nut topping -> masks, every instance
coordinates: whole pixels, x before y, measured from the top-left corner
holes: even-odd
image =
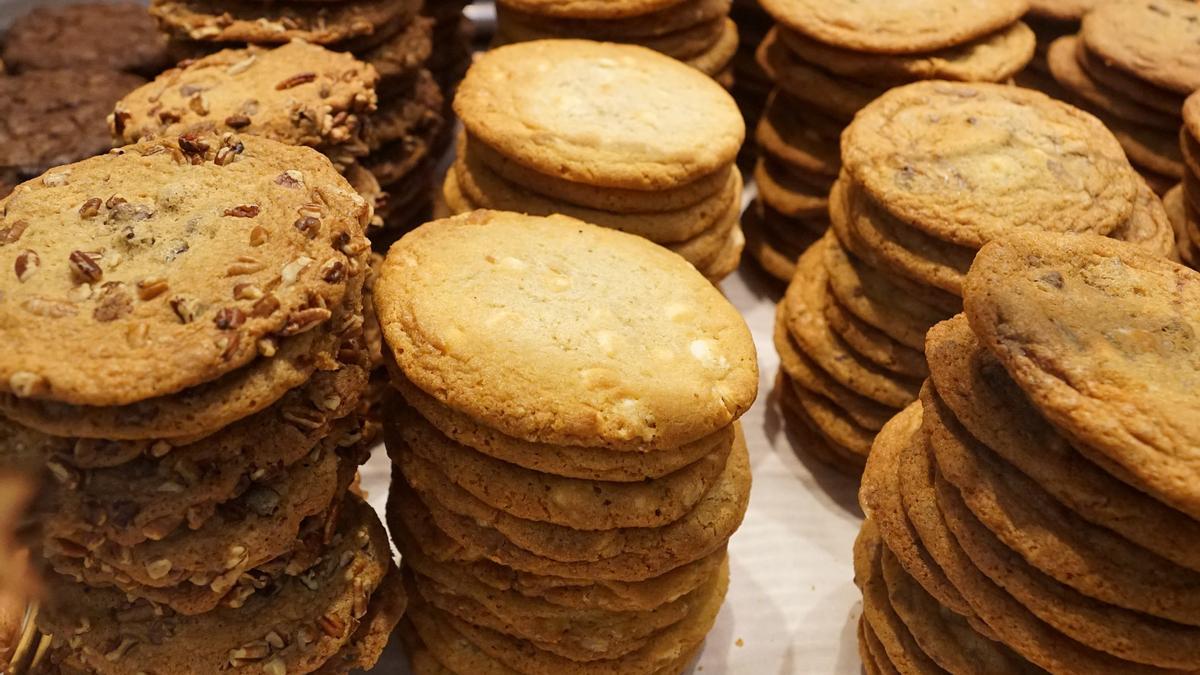
[[[253,218],[259,215],[260,211],[260,207],[257,205],[239,205],[226,210],[223,215],[231,217],[248,218]]]
[[[81,207],[79,211],[81,218],[90,219],[98,215],[102,202],[101,198],[94,197],[87,200]]]
[[[315,81],[317,77],[316,73],[310,72],[304,72],[292,76],[278,83],[274,89],[281,91]]]
[[[200,302],[198,299],[187,295],[177,295],[170,300],[170,304],[180,321],[185,324],[190,323],[194,320],[201,311]]]
[[[147,277],[137,282],[136,285],[139,299],[143,301],[149,301],[161,295],[167,291],[169,287],[168,283],[164,277]]]
[[[34,275],[40,268],[40,258],[35,251],[27,249],[23,251],[15,258],[14,269],[18,281],[24,283]]]
[[[76,250],[69,254],[69,265],[77,283],[94,283],[99,281],[103,275],[103,271],[96,263],[92,254]]]
[[[246,318],[243,312],[239,309],[235,307],[225,307],[218,311],[214,319],[217,328],[223,330],[229,330],[238,328],[245,323]]]

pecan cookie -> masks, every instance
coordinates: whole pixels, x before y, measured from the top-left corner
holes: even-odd
[[[610,20],[637,16],[679,6],[685,0],[569,0],[565,2],[558,0],[504,0],[504,4],[517,10],[536,15],[580,19],[601,19]]]
[[[1199,513],[1186,450],[1200,442],[1199,414],[1192,382],[1195,376],[1195,328],[1199,323],[1200,276],[1193,271],[1120,242],[1092,237],[1065,238],[1049,243],[1044,235],[1026,234],[983,248],[967,281],[967,314],[981,341],[995,354],[1041,412],[1063,432],[1129,473],[1141,488],[1193,516]],[[1161,336],[1149,342],[1141,338],[1150,335]]]
[[[154,76],[170,64],[164,38],[142,4],[135,3],[96,3],[37,8],[13,21],[7,30],[3,48],[0,53],[9,71],[93,68],[131,72],[146,76]]]
[[[511,45],[491,51],[474,65],[460,87],[453,106],[472,137],[528,168],[558,177],[599,187],[614,187],[647,191],[677,186],[710,174],[733,162],[744,137],[744,123],[732,98],[710,78],[670,58],[641,47],[570,40],[555,40]]]
[[[419,229],[393,247],[375,289],[376,307],[387,342],[407,379],[445,405],[507,435],[538,442],[609,448],[616,452],[648,452],[688,444],[729,425],[754,402],[758,385],[755,352],[743,320],[722,296],[682,258],[643,239],[562,217],[539,218],[494,212],[474,212]],[[519,338],[495,331],[488,323],[519,315],[533,318]],[[655,365],[643,374],[629,370],[630,349],[646,347],[644,335],[655,335],[656,348],[638,356]],[[511,369],[513,363],[528,363],[538,379],[520,382],[493,374]],[[624,394],[617,396],[603,384],[619,374]],[[665,369],[674,373],[668,384],[658,374]],[[487,304],[470,310],[471,297]],[[563,344],[579,345],[581,349],[562,349]]]
[[[240,50],[225,50],[163,73],[152,82],[125,96],[107,119],[114,138],[121,144],[192,133],[242,133],[265,137],[288,144],[310,146],[327,153],[367,154],[368,115],[376,110],[375,86],[379,78],[374,68],[345,53],[334,52],[308,43],[296,41],[271,49],[252,47]]]
[[[278,673],[346,672],[339,665],[344,648],[356,650],[345,666],[354,662],[373,663],[378,653],[368,654],[358,651],[369,644],[380,651],[383,645],[378,639],[368,640],[362,627],[396,622],[403,607],[402,591],[390,583],[399,576],[392,563],[390,547],[381,524],[366,505],[355,499],[347,503],[339,540],[306,577],[282,577],[274,582],[271,593],[255,593],[237,608],[221,608],[203,616],[162,616],[145,600],[130,601],[119,591],[83,588],[59,576],[51,580],[57,592],[39,617],[42,627],[58,636],[55,646],[67,653],[70,662],[107,673],[164,672],[219,672],[233,666],[244,672],[266,675]]]
[[[79,68],[66,70],[34,71],[0,78],[0,117],[5,121],[0,127],[0,169],[5,175],[4,182],[13,187],[19,182],[36,176],[51,167],[80,160],[109,151],[111,140],[101,120],[121,97],[144,83],[143,79],[135,75],[109,70]]]
[[[847,173],[866,195],[906,225],[950,243],[976,247],[1015,229],[1031,229],[1108,234],[1130,215],[1139,184],[1115,138],[1095,118],[1037,92],[1000,85],[921,82],[893,90],[867,107],[843,135],[843,159]]]
[[[274,347],[270,340],[299,336],[328,321],[364,273],[356,259],[368,248],[363,233],[371,208],[317,152],[258,138],[184,136],[144,143],[56,170],[20,186],[3,203],[0,262],[11,274],[0,283],[10,324],[6,334],[13,358],[0,359],[0,390],[20,401],[53,401],[72,405],[120,406],[180,392],[240,369]]]

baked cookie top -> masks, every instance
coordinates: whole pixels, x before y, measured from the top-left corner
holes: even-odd
[[[1105,457],[1169,503],[1198,504],[1196,452],[1200,444],[1200,398],[1196,397],[1200,368],[1200,273],[1127,244],[1106,238],[1023,232],[983,247],[967,277],[965,307],[973,330],[1047,419],[1076,442]]]
[[[142,4],[130,3],[98,3],[36,8],[13,21],[7,31],[2,52],[4,63],[13,71],[33,69],[73,69],[91,67],[132,72],[152,76],[170,64],[165,40]]]
[[[1067,22],[1077,22],[1088,12],[1100,4],[1099,0],[1030,0],[1029,15],[1036,19]]]
[[[510,45],[488,52],[474,64],[460,86],[453,106],[472,137],[524,166],[556,177],[596,186],[650,190],[672,187],[701,178],[733,162],[745,136],[745,125],[732,97],[709,77],[671,58],[642,47],[575,40],[550,40]]]
[[[1200,5],[1188,0],[1136,0],[1128,2],[1103,3],[1084,17],[1080,34],[1087,48],[1103,59],[1105,63],[1171,91],[1186,95],[1200,88]]]
[[[168,71],[123,98],[109,117],[110,130],[119,144],[134,143],[147,138],[176,136],[192,132],[235,132],[262,136],[290,144],[325,148],[363,142],[366,124],[363,116],[376,108],[375,85],[379,77],[374,68],[346,53],[336,52],[300,40],[270,50],[256,47],[239,50],[225,50]]]
[[[53,166],[77,161],[107,151],[112,145],[102,120],[120,98],[145,82],[140,76],[115,71],[80,68],[69,70],[32,71],[17,75],[0,76],[0,166],[15,173],[14,182],[38,175]]]
[[[146,142],[55,170],[20,186],[0,204],[0,293],[0,329],[9,348],[0,359],[0,392],[79,405],[117,406],[168,394],[220,377],[257,357],[259,338],[296,336],[327,321],[360,270],[353,260],[367,246],[363,233],[371,209],[320,153],[251,136],[240,138],[228,134],[222,137],[183,136]]]
[[[658,11],[681,4],[685,0],[503,0],[498,4],[531,14],[570,19],[617,19],[633,17]]]
[[[420,8],[420,0],[359,0],[352,2],[275,4],[229,0],[153,0],[150,4],[150,11],[167,31],[177,38],[207,42],[284,43],[297,38],[320,44],[332,44],[370,38],[384,32],[386,28],[401,25],[416,16]]]
[[[1017,20],[1027,11],[1027,0],[908,0],[904,2],[889,0],[859,0],[836,2],[825,0],[762,0],[762,7],[784,26],[830,45],[863,52],[905,54],[931,51],[963,43],[1000,29]]]
[[[863,110],[842,136],[844,166],[856,183],[876,202],[905,223],[935,237],[959,245],[976,247],[1016,229],[1109,233],[1130,216],[1140,183],[1117,140],[1093,116],[1034,91],[1001,85],[921,82],[892,90]]]
[[[449,407],[509,435],[529,441],[641,451],[674,448],[718,431],[747,410],[757,394],[755,348],[743,319],[722,295],[682,258],[643,239],[560,216],[540,218],[501,212],[478,211],[423,226],[392,247],[375,287],[376,307],[385,338],[402,372],[415,385]]]

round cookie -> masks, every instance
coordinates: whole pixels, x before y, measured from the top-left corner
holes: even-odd
[[[1164,201],[1160,199],[1143,179],[1133,213],[1127,221],[1108,235],[1115,239],[1138,245],[1150,252],[1165,257],[1172,257],[1175,253],[1176,242],[1172,225],[1166,211]]]
[[[1019,0],[971,0],[966,3],[949,0],[916,0],[899,4],[882,0],[848,3],[829,3],[822,0],[763,0],[762,7],[781,24],[821,42],[846,49],[869,53],[906,54],[931,51],[963,43],[1000,29],[1018,20],[1027,8],[1027,3]]]
[[[726,427],[751,405],[756,395],[757,373],[753,344],[744,322],[725,298],[681,258],[645,240],[563,217],[539,218],[494,212],[476,212],[417,229],[392,248],[375,289],[376,307],[386,339],[405,377],[447,406],[505,434],[531,441],[642,452],[677,447]],[[489,374],[494,367],[509,373],[514,363],[534,363],[522,378]],[[496,321],[507,321],[524,316],[522,331],[495,330]],[[645,371],[631,369],[633,355],[645,360]],[[669,381],[659,377],[664,370],[673,373]]]
[[[1155,85],[1186,96],[1200,88],[1200,52],[1194,48],[1200,37],[1200,7],[1186,0],[1136,0],[1131,2],[1103,3],[1084,17],[1080,34],[1088,49],[1112,66]]]
[[[567,180],[527,168],[490,148],[485,144],[474,140],[464,131],[458,138],[458,156],[469,162],[479,161],[504,180],[541,195],[591,209],[622,213],[655,213],[684,210],[725,190],[733,180],[734,165],[728,165],[688,183],[653,191],[607,187],[599,190],[592,186]]]
[[[1014,551],[1006,547],[976,519],[953,488],[939,478],[938,483],[939,504],[947,523],[963,550],[979,569],[1042,620],[1075,640],[1129,661],[1166,668],[1194,670],[1197,659],[1197,628],[1164,621],[1156,621],[1150,617],[1096,601],[1050,579],[1026,562]]]
[[[11,271],[0,287],[22,318],[5,332],[15,358],[0,359],[0,390],[22,399],[51,400],[75,405],[118,406],[168,394],[218,378],[256,359],[262,339],[300,335],[327,321],[362,272],[355,258],[368,248],[362,233],[371,209],[319,153],[255,137],[212,139],[187,136],[153,141],[55,170],[17,188],[4,202],[0,267]],[[298,211],[307,212],[304,231],[296,226]],[[171,273],[162,275],[165,260]]]
[[[640,483],[587,481],[531,471],[489,457],[448,439],[411,409],[401,411],[400,419],[388,428],[399,432],[392,446],[405,448],[442,469],[457,486],[488,505],[521,518],[585,530],[604,530],[627,527],[660,527],[683,517],[703,496],[722,471],[733,443],[718,446],[709,454],[680,470],[651,482]]]
[[[758,187],[760,197],[765,203],[778,212],[791,218],[808,218],[825,216],[828,211],[828,202],[827,193],[822,193],[804,182],[794,179],[788,171],[779,167],[779,161],[767,156],[759,157],[754,173],[755,182]]]
[[[846,448],[839,447],[827,440],[821,433],[796,396],[795,384],[781,371],[776,379],[776,390],[782,414],[787,426],[787,430],[792,436],[793,447],[799,451],[811,456],[847,477],[856,478],[862,474],[864,457]]]
[[[1041,621],[976,567],[959,545],[946,523],[939,507],[935,481],[935,470],[930,453],[922,439],[909,447],[902,459],[900,483],[906,512],[931,556],[960,592],[982,622],[996,635],[996,639],[1034,664],[1051,672],[1074,673],[1121,672],[1158,673],[1157,669],[1136,666],[1090,648],[1066,637]]]
[[[810,38],[799,32],[782,27],[778,31],[779,38],[788,49],[801,59],[838,75],[864,81],[900,83],[931,79],[966,81],[1003,82],[1022,70],[1033,57],[1036,40],[1034,33],[1026,24],[1018,21],[995,32],[969,42],[928,53],[882,55],[840,48]]]
[[[569,36],[597,40],[642,43],[641,38],[655,37],[725,17],[730,13],[730,0],[683,0],[651,12],[641,12],[623,17],[598,19],[594,17],[578,18],[574,15],[560,16],[525,12],[515,7],[514,3],[502,2],[497,5],[498,22],[502,25],[513,19],[553,36]]]
[[[663,528],[618,531],[617,542],[604,545],[596,536],[588,537],[577,531],[553,531],[499,516],[495,524],[505,526],[510,531],[503,533],[481,519],[456,513],[426,495],[420,495],[420,505],[429,512],[437,526],[461,547],[473,548],[489,559],[515,570],[537,574],[601,580],[644,581],[705,557],[722,548],[741,522],[748,501],[750,482],[748,453],[743,439],[739,438],[722,477],[686,517]],[[591,560],[561,561],[527,550],[507,538],[507,534],[537,537],[536,545],[583,546],[593,548],[599,543],[617,551],[617,555]],[[546,539],[547,534],[561,538],[557,543]]]
[[[149,11],[172,36],[188,40],[207,42],[244,42],[254,44],[282,44],[298,39],[321,45],[353,45],[352,41],[368,41],[378,35],[387,36],[386,27],[403,25],[416,16],[421,4],[414,0],[361,0],[351,3],[314,4],[304,3],[288,5],[245,3],[233,0],[152,0]]]
[[[35,70],[79,69],[93,68],[131,72],[151,77],[170,65],[165,40],[142,4],[130,3],[98,3],[36,8],[15,19],[7,29],[1,54],[5,68],[11,73]]]
[[[777,159],[788,168],[818,175],[836,177],[841,169],[837,124],[829,120],[822,119],[819,113],[804,110],[805,105],[783,91],[776,91],[771,97],[755,131],[755,140],[768,155]]]
[[[433,22],[430,18],[422,16],[411,21],[391,38],[377,46],[358,53],[357,58],[375,69],[381,79],[378,87],[382,99],[400,95],[398,89],[407,83],[406,80],[424,68],[429,68],[427,64],[433,52]]]
[[[740,209],[742,182],[740,174],[734,167],[726,186],[711,196],[681,210],[652,213],[621,213],[576,206],[551,197],[544,197],[505,180],[496,174],[473,154],[465,154],[457,160],[452,168],[460,190],[470,203],[481,208],[524,213],[537,216],[560,214],[593,224],[634,234],[665,245],[683,243],[717,227],[722,235],[728,235],[728,229],[717,226],[726,221],[731,207]],[[683,255],[693,261],[693,256]]]
[[[934,438],[948,443],[960,438],[973,437],[1032,479],[1058,501],[1087,520],[1111,530],[1158,555],[1190,569],[1200,569],[1200,527],[1195,520],[1126,485],[1083,457],[1035,411],[993,356],[982,348],[962,316],[932,328],[928,348],[932,381],[937,387],[923,394],[928,426]]]
[[[570,40],[553,40],[511,45],[494,50],[476,62],[460,86],[454,107],[473,140],[477,140],[528,168],[566,179],[595,186],[650,190],[672,187],[710,174],[733,162],[745,136],[744,122],[732,98],[708,77],[670,58],[641,47]],[[606,142],[598,145],[594,139],[603,136]]]
[[[1194,516],[1200,513],[1187,449],[1200,444],[1200,416],[1192,382],[1196,376],[1195,341],[1200,280],[1196,272],[1114,240],[1027,234],[983,248],[967,280],[967,315],[981,342],[993,351],[1036,406],[1056,427],[1134,475],[1153,495]],[[1162,335],[1160,339],[1144,342],[1142,335]],[[1103,284],[1092,277],[1104,269]]]
[[[727,90],[731,90],[734,83],[734,75],[731,65],[740,45],[740,37],[735,23],[730,19],[725,19],[722,23],[722,29],[711,46],[702,52],[684,60],[686,64],[710,76],[721,86]]]
[[[1111,89],[1096,81],[1082,65],[1078,56],[1083,49],[1077,36],[1066,36],[1052,42],[1047,54],[1047,63],[1053,76],[1059,84],[1086,104],[1095,107],[1106,116],[1119,119],[1128,124],[1134,124],[1169,131],[1175,130],[1179,125],[1178,113],[1165,113],[1119,91]]]
[[[1114,91],[1133,99],[1141,105],[1149,107],[1178,119],[1185,97],[1179,94],[1157,87],[1107,64],[1088,49],[1084,41],[1076,39],[1076,58],[1079,64],[1100,87]]]
[[[568,19],[595,19],[608,20],[634,17],[675,7],[681,4],[684,0],[566,0],[503,0],[504,5],[529,14]]]
[[[1139,186],[1118,143],[1097,120],[1083,112],[1035,92],[1002,85],[922,82],[895,89],[868,106],[842,136],[844,168],[865,193],[909,226],[949,242],[973,248],[1020,228],[1108,234],[1129,216]]]
[[[784,298],[789,332],[809,357],[836,380],[848,388],[866,397],[892,407],[900,408],[915,400],[919,387],[918,383],[891,373],[853,354],[841,339],[831,331],[825,319],[823,309],[828,288],[827,275],[823,263],[823,245],[819,242],[801,256],[798,262],[796,275]]]
[[[716,17],[704,22],[686,26],[674,31],[650,36],[636,36],[630,35],[608,40],[615,43],[624,43],[640,45],[679,60],[683,60],[694,57],[710,49],[724,33],[728,19],[724,17]],[[599,36],[585,29],[580,32],[568,32],[532,25],[519,14],[506,14],[502,12],[498,15],[497,40],[504,44],[562,38],[594,40],[605,40],[604,36]]]
[[[744,213],[741,225],[746,239],[745,252],[759,264],[765,272],[778,281],[785,284],[790,282],[795,272],[795,263],[802,251],[793,250],[783,242],[777,241],[763,225],[763,218],[759,204],[755,203]]]
[[[143,79],[135,75],[106,70],[80,68],[30,72],[0,77],[0,112],[6,121],[0,134],[0,167],[10,174],[4,182],[11,182],[10,190],[19,182],[36,176],[51,167],[78,161],[108,151],[112,141],[102,121],[121,97],[144,83]]]
[[[1072,22],[1078,22],[1088,12],[1095,8],[1100,0],[1030,0],[1029,14],[1035,18],[1049,21]]]
[[[271,49],[225,50],[163,73],[152,82],[123,97],[109,117],[110,129],[122,145],[152,138],[178,136],[187,133],[247,133],[287,143],[329,149],[347,150],[352,154],[366,154],[367,115],[376,109],[377,72],[351,55],[332,51],[299,40]]]
[[[680,447],[649,453],[630,454],[583,447],[570,447],[524,441],[502,434],[446,407],[405,379],[389,358],[388,366],[392,379],[392,386],[400,391],[404,402],[418,411],[422,417],[451,439],[497,459],[535,471],[584,480],[598,480],[620,482],[636,482],[660,478],[695,462],[714,451],[716,447],[730,443],[733,437],[733,428],[726,427],[709,436]],[[399,399],[385,401],[391,412],[387,419],[398,418]]]
[[[315,672],[356,637],[357,628],[365,621],[371,601],[394,572],[385,531],[366,505],[355,499],[348,506],[340,541],[311,573],[312,590],[298,577],[282,577],[274,593],[254,594],[237,608],[220,608],[199,617],[172,616],[164,619],[147,601],[129,601],[118,591],[84,588],[57,577],[51,580],[59,594],[38,616],[43,628],[59,636],[71,636],[72,654],[103,672],[132,675],[136,672],[218,672],[229,667],[230,654],[241,648],[258,649],[254,642],[263,639],[267,656],[240,664],[240,672],[268,675],[282,668],[295,673]],[[85,619],[92,629],[82,633],[76,630]],[[142,640],[121,638],[131,635],[155,636]],[[114,612],[123,617],[118,621],[111,620]],[[329,629],[317,628],[318,620]]]
[[[867,517],[877,528],[889,552],[912,578],[941,606],[964,617],[972,616],[972,610],[923,546],[905,512],[900,489],[900,462],[913,436],[918,433],[922,423],[921,405],[915,401],[902,411],[879,432],[868,457],[859,492],[859,503]]]
[[[873,430],[867,429],[856,424],[847,413],[827,399],[801,386],[793,386],[791,393],[804,411],[806,420],[810,421],[813,428],[830,446],[862,461],[866,458],[875,434]]]
[[[826,116],[846,122],[852,120],[856,113],[885,91],[887,87],[837,77],[800,59],[784,45],[778,34],[778,30],[772,30],[756,50],[756,61],[781,90],[802,101]]]
[[[440,131],[445,122],[443,116],[445,105],[442,94],[435,79],[429,71],[421,69],[412,77],[413,83],[405,89],[402,96],[397,95],[381,102],[379,107],[371,116],[368,137],[373,148],[428,133],[431,128]]]
[[[923,378],[929,375],[923,351],[902,345],[888,335],[859,319],[839,303],[830,291],[826,296],[824,310],[826,320],[832,331],[844,340],[849,347],[863,357],[884,368],[903,376]]]
[[[740,267],[742,254],[746,246],[746,240],[744,232],[739,224],[735,224],[728,236],[725,243],[714,259],[704,265],[697,268],[705,278],[715,285],[719,285],[723,280],[733,273]]]

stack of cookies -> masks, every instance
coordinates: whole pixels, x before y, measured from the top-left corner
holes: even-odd
[[[728,89],[733,83],[732,62],[737,51],[739,40],[737,27],[729,17],[731,0],[586,0],[582,2],[559,2],[555,0],[498,0],[497,5],[497,29],[495,39],[497,45],[545,39],[576,39],[623,43],[643,46],[684,62],[718,81]]]
[[[937,326],[928,335],[931,375],[918,402],[890,421],[877,439],[859,496],[867,519],[855,547],[855,576],[864,596],[859,648],[868,672],[1177,673],[1200,670],[1200,483],[1187,455],[1200,445],[1200,405],[1195,384],[1200,371],[1200,274],[1125,243],[1103,237],[1026,232],[984,246],[965,281],[965,314]]]
[[[54,638],[54,661],[69,673],[185,672],[338,673],[373,664],[404,607],[385,532],[372,510],[346,491],[365,453],[355,412],[367,378],[362,332],[362,288],[369,245],[363,233],[371,209],[318,152],[263,139],[230,135],[162,137],[57,169],[20,186],[1,204],[0,251],[6,312],[6,358],[0,360],[0,443],[7,458],[38,462],[47,472],[39,506],[36,552],[45,562],[48,597],[37,620]]]
[[[831,191],[831,230],[799,258],[796,273],[778,310],[775,342],[782,361],[780,400],[806,448],[848,470],[860,470],[883,423],[915,398],[928,371],[924,351],[926,330],[961,310],[962,282],[980,246],[1018,230],[1089,232],[1133,241],[1159,255],[1168,256],[1174,247],[1173,232],[1162,205],[1129,164],[1115,138],[1094,117],[1037,92],[1004,85],[924,82],[894,89],[865,108],[843,135],[843,172]]]
[[[107,151],[111,147],[103,119],[118,99],[166,67],[168,60],[165,44],[143,6],[132,4],[82,4],[66,6],[37,8],[12,22],[5,34],[0,67],[0,115],[6,122],[0,130],[0,198],[8,194],[17,183],[37,176],[56,165],[78,161]]]
[[[670,58],[642,47],[574,40],[548,40],[500,47],[483,56],[471,67],[455,99],[455,109],[464,126],[456,162],[444,181],[445,204],[453,214],[484,208],[540,215],[560,214],[645,237],[682,255],[714,283],[736,270],[744,242],[740,226],[742,177],[734,164],[744,137],[744,124],[732,96],[708,78]]]
[[[176,56],[196,58],[224,48],[249,46],[274,47],[298,39],[337,51],[350,52],[378,72],[378,109],[372,115],[372,143],[370,155],[360,160],[386,192],[377,210],[384,227],[372,240],[382,247],[429,216],[433,175],[438,158],[434,153],[442,133],[444,100],[436,81],[426,66],[432,52],[431,28],[435,20],[419,16],[420,0],[348,0],[330,3],[227,0],[153,0],[150,10],[169,36]]]
[[[1200,94],[1193,94],[1186,101],[1182,109],[1184,125],[1180,132],[1180,145],[1184,174],[1182,184],[1174,188],[1164,196],[1164,204],[1175,228],[1179,257],[1186,264],[1194,268],[1200,267]]]
[[[1058,39],[1049,48],[1048,61],[1052,74],[1074,103],[1100,117],[1119,139],[1128,156],[1157,193],[1162,194],[1179,182],[1185,173],[1178,140],[1184,98],[1200,87],[1200,51],[1195,47],[1200,39],[1200,6],[1189,0],[1137,0],[1130,2],[1104,3],[1084,17],[1079,34]]]
[[[998,0],[978,4],[968,12],[955,0],[923,0],[919,2],[829,2],[825,0],[763,0],[763,5],[778,23],[758,49],[757,59],[776,86],[755,133],[761,156],[755,174],[760,196],[747,219],[748,250],[770,275],[785,282],[791,279],[797,257],[828,228],[828,194],[839,171],[839,136],[857,112],[892,86],[925,79],[990,82],[1004,82],[1023,68],[1034,55],[1035,38],[1031,30],[1018,20],[1026,8],[1025,0]]]
[[[479,211],[423,226],[392,247],[377,285],[376,303],[391,354],[394,394],[385,437],[395,466],[388,508],[389,527],[401,552],[412,605],[402,631],[415,673],[680,673],[698,650],[721,605],[729,579],[725,548],[746,510],[750,484],[748,454],[736,419],[752,405],[758,387],[754,345],[746,325],[733,307],[683,259],[642,239],[570,219]]]

